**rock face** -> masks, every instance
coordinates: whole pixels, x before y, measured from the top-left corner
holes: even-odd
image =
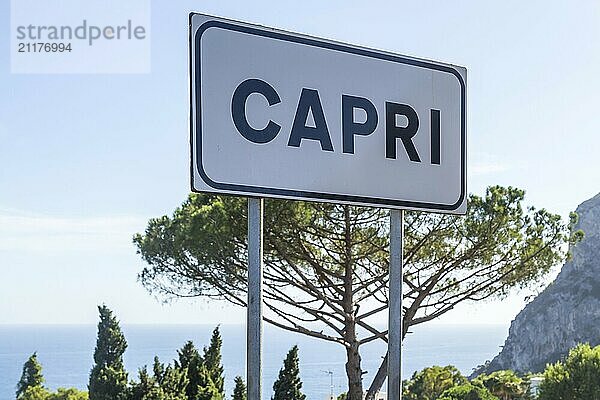
[[[546,363],[555,362],[568,353],[569,349],[580,343],[589,343],[593,346],[600,344],[600,194],[582,204],[576,209],[579,216],[578,228],[584,230],[585,238],[572,251],[572,259],[566,262],[556,280],[522,310],[511,324],[508,337],[500,354],[493,359],[483,370],[475,373],[488,372],[504,369],[512,369],[519,372],[541,372],[545,367]]]

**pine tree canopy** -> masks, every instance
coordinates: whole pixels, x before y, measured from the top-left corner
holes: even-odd
[[[44,379],[42,373],[42,368],[41,364],[37,361],[37,353],[34,352],[25,363],[23,366],[22,375],[17,385],[16,396],[18,400],[25,392],[29,388],[43,387]]]
[[[302,383],[300,377],[298,351],[298,347],[294,346],[288,353],[284,362],[284,367],[280,370],[278,378],[273,386],[274,394],[271,400],[305,400],[306,396],[301,393]]]

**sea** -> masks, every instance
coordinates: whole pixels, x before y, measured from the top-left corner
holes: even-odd
[[[32,352],[37,352],[48,388],[73,387],[85,390],[92,365],[96,336],[96,325],[0,325],[0,400],[15,399],[15,388],[21,374],[23,364]],[[403,378],[409,378],[414,372],[431,365],[454,365],[464,374],[470,374],[475,367],[494,357],[500,350],[507,335],[508,325],[454,325],[430,324],[414,328],[403,343]],[[345,364],[345,349],[340,345],[265,326],[263,356],[263,400],[271,399],[273,383],[276,379],[286,353],[294,344],[299,346],[300,369],[304,392],[309,400],[325,400],[332,392],[336,395],[346,391]],[[176,351],[187,341],[192,339],[198,348],[208,345],[214,325],[123,325],[123,330],[129,345],[123,359],[131,380],[136,377],[140,367],[148,365],[150,371],[155,354],[164,362],[172,362],[177,356]],[[232,394],[234,377],[245,376],[245,327],[240,325],[221,325],[220,329],[223,340],[222,357],[225,374],[225,383],[228,400]],[[381,341],[367,344],[361,347],[362,366],[365,372],[364,385],[366,389],[374,376],[385,353],[386,345]]]

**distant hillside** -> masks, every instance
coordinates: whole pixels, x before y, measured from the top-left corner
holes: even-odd
[[[511,324],[503,349],[489,364],[474,374],[504,369],[511,369],[521,372],[541,372],[547,363],[556,361],[566,354],[570,348],[581,342],[587,342],[594,346],[600,344],[600,194],[578,206],[579,222],[578,227],[584,231],[586,238],[572,250],[573,258],[565,264],[555,281],[522,310]]]

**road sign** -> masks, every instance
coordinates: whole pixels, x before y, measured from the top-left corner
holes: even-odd
[[[466,68],[459,67],[198,14],[192,14],[190,21],[190,37],[192,190],[196,191],[320,201],[464,214],[466,207]]]
[[[454,213],[464,213],[466,206],[466,68],[449,65],[197,14],[193,14],[190,19],[192,190],[245,195],[335,202]]]
[[[259,400],[262,395],[262,279],[263,197],[270,197],[424,210],[457,214],[466,213],[466,68],[459,67],[198,14],[190,14],[191,178],[193,191],[248,195],[248,289],[247,362],[248,400]],[[390,215],[390,251],[388,363],[388,399],[401,399],[401,358],[403,235],[403,210],[391,210]]]

